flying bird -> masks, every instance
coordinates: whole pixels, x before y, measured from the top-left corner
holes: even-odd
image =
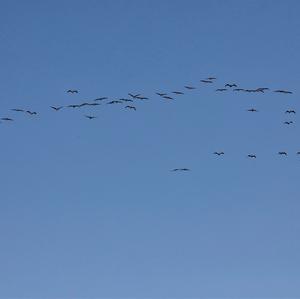
[[[122,101],[118,100],[114,100],[107,103],[108,104],[113,104],[124,103]]]
[[[244,89],[242,88],[237,88],[233,89],[233,91],[244,91]]]
[[[211,81],[212,80],[218,79],[215,77],[209,77],[206,79]]]
[[[161,93],[157,92],[156,94],[162,97],[167,95],[167,93]]]
[[[294,110],[287,110],[284,112],[290,114],[291,113],[296,114],[296,111]]]
[[[190,171],[190,169],[186,168],[176,168],[172,170],[170,171]]]
[[[224,155],[224,154],[223,150],[222,152],[214,152],[214,154],[220,156],[220,155]]]
[[[259,111],[253,108],[249,109],[246,111],[253,112],[257,112]]]
[[[237,87],[237,86],[235,83],[231,84],[227,83],[226,85],[225,83],[225,87],[230,87],[228,88]]]
[[[57,107],[53,106],[51,106],[49,107],[56,111],[58,111],[64,107],[62,106]]]
[[[282,151],[277,153],[280,155],[284,155],[287,156],[288,155],[287,152]]]
[[[85,115],[85,117],[91,120],[96,118],[96,116]]]
[[[255,154],[248,154],[248,157],[251,158],[257,158]]]
[[[2,118],[1,119],[1,120],[6,121],[13,121],[13,119],[12,118],[4,117]]]
[[[178,91],[173,91],[172,93],[179,95],[183,95],[185,93]]]
[[[284,124],[291,125],[289,124],[293,124],[293,121],[285,121]]]
[[[118,100],[125,102],[133,102],[133,100],[131,99],[121,98]]]
[[[124,107],[128,109],[132,109],[136,111],[136,107],[128,105],[129,106]]]
[[[216,91],[226,91],[228,89],[224,88],[220,88],[216,89]]]
[[[127,94],[133,98],[137,98],[141,95],[139,94],[135,94],[129,93]]]
[[[37,115],[37,112],[28,110],[26,112],[31,115]]]
[[[136,99],[144,100],[148,100],[150,98],[142,96],[137,96]]]
[[[292,94],[293,92],[285,90],[275,90],[274,92],[286,94]]]
[[[175,99],[169,96],[163,96],[163,98],[171,100]]]
[[[11,109],[12,111],[19,112],[26,112],[22,109],[14,108],[16,109]]]
[[[95,101],[100,101],[108,99],[107,97],[101,97],[99,98],[93,100]]]
[[[213,81],[211,80],[200,80],[201,82],[206,83],[213,83]]]
[[[72,90],[70,89],[66,92],[69,93],[78,93],[78,90]]]
[[[184,86],[185,88],[190,90],[197,89],[195,87],[189,86]]]
[[[72,105],[68,105],[67,107],[72,108],[79,108],[80,106],[81,105],[70,104]]]

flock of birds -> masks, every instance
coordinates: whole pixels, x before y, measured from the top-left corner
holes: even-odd
[[[90,102],[85,102],[77,104],[72,104],[65,106],[50,106],[49,108],[56,112],[67,108],[72,109],[76,109],[89,106],[94,107],[101,105],[104,100],[105,101],[105,105],[126,104],[124,108],[129,110],[136,111],[135,101],[148,100],[149,98],[141,94],[128,93],[128,98],[120,98],[115,100],[111,100],[107,97],[101,97],[94,99]],[[249,89],[241,88],[235,83],[226,83],[224,87],[215,89],[216,92],[225,92],[229,90],[234,92],[257,93],[264,93],[270,91],[270,88],[266,87],[260,87],[253,89]],[[175,100],[175,96],[185,95],[185,92],[176,90],[169,93],[161,92],[156,92],[155,94],[165,101]],[[17,113],[24,113],[30,116],[35,116],[39,114],[35,111],[18,108],[14,108],[10,110]],[[200,80],[201,83],[206,84],[212,84],[216,82],[217,77],[208,77],[208,78]],[[0,117],[0,123],[9,122],[13,122],[15,118],[9,117]],[[283,94],[293,94],[292,91],[280,89],[277,89],[272,92]],[[188,168],[175,168],[170,171],[174,172],[187,171],[191,170]],[[76,89],[70,89],[66,91],[69,94],[77,94],[80,92]],[[184,87],[185,90],[193,90],[198,89],[194,86],[186,85]],[[297,111],[289,109],[284,112],[289,115],[296,114]],[[92,120],[98,117],[94,115],[83,115],[87,119]],[[221,151],[215,151],[213,154],[217,156],[225,155],[225,152]],[[256,159],[257,155],[253,153],[247,155],[248,158],[252,159]],[[253,113],[258,112],[257,108],[251,108],[246,111]],[[288,153],[284,151],[279,151],[278,155],[284,156],[288,156]],[[294,122],[291,120],[283,122],[286,125],[292,125]],[[300,151],[295,154],[300,155]]]

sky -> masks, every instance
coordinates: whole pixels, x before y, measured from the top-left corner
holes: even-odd
[[[1,149],[0,162],[0,298],[273,298],[300,298],[300,220],[299,157],[295,152],[300,151],[298,115],[284,114],[287,109],[299,110],[300,1],[246,0],[211,1],[181,0],[112,0],[12,1],[0,0],[0,76],[1,95],[0,117],[12,117],[14,122],[0,122]],[[104,96],[114,99],[127,96],[128,92],[144,94],[149,100],[135,102],[138,111],[125,110],[123,105],[101,105],[91,108],[52,110],[50,106],[76,104]],[[215,92],[215,88],[222,88],[228,82],[244,88],[270,87],[270,91],[263,93]],[[162,100],[154,92],[171,92],[175,90],[186,92],[172,101]],[[13,112],[13,107],[38,111],[36,116]],[[199,81],[210,76],[217,78],[213,84],[204,84]],[[273,89],[292,90],[293,94],[274,94]],[[170,172],[174,168],[190,167],[190,172]],[[78,89],[78,94],[68,94],[67,89]],[[225,155],[216,157],[213,151],[224,151]],[[279,156],[278,151],[288,151],[288,157]],[[196,86],[196,90],[185,90],[184,85]],[[255,153],[258,159],[248,159],[247,154]],[[96,115],[96,119],[88,120],[83,115]],[[287,126],[282,123],[293,119],[294,124]],[[259,113],[246,112],[255,107]]]

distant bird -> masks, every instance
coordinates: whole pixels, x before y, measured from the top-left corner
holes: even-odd
[[[190,169],[186,168],[176,168],[172,170],[170,171],[190,171]]]
[[[237,88],[233,89],[233,91],[244,91],[244,89],[242,88]]]
[[[107,103],[108,104],[115,104],[124,103],[122,101],[118,100],[114,100]]]
[[[125,102],[133,102],[133,100],[131,99],[121,98],[118,100]]]
[[[169,96],[163,96],[163,98],[171,100],[175,99]]]
[[[284,124],[291,125],[289,124],[293,124],[293,121],[285,121]]]
[[[85,115],[85,117],[91,120],[96,118],[96,116]]]
[[[265,93],[263,92],[270,89],[265,87],[261,87],[256,89],[257,92],[260,92]]]
[[[1,119],[1,120],[6,121],[13,121],[13,119],[12,118],[4,117],[2,118]]]
[[[300,155],[300,151],[299,152],[298,150],[297,155]]]
[[[216,91],[226,91],[228,89],[224,88],[220,88],[216,89]]]
[[[66,107],[73,108],[79,108],[80,106],[81,105],[72,104],[70,105],[69,105]]]
[[[22,109],[15,108],[17,109],[11,109],[12,111],[19,112],[26,112]]]
[[[253,112],[257,112],[259,111],[253,108],[249,109],[246,111]]]
[[[200,80],[201,82],[206,83],[213,83],[213,81],[211,80]]]
[[[51,106],[49,107],[56,111],[58,111],[62,109],[64,107],[62,106],[57,107],[53,106]]]
[[[133,98],[137,98],[141,95],[139,94],[133,94],[129,93],[127,94]]]
[[[275,90],[274,92],[288,94],[292,94],[293,92],[285,90]]]
[[[156,94],[162,97],[168,95],[165,93],[161,93],[157,92]]]
[[[214,152],[214,154],[220,156],[220,155],[224,155],[224,154],[223,150],[222,152]]]
[[[296,111],[294,110],[287,110],[284,112],[290,114],[291,113],[296,114]]]
[[[102,104],[95,102],[94,102],[92,103],[87,103],[88,106],[98,106]]]
[[[231,84],[227,83],[226,85],[225,83],[225,87],[230,87],[228,88],[237,87],[237,86],[235,83]]]
[[[183,95],[185,93],[178,91],[173,91],[172,93],[179,95]]]
[[[37,115],[37,112],[28,110],[26,112],[31,115]]]
[[[69,93],[78,93],[78,90],[72,90],[70,89],[66,92]]]
[[[287,152],[282,151],[278,152],[279,155],[283,155],[287,156],[288,155]]]
[[[132,109],[136,111],[136,107],[128,105],[129,106],[124,107],[128,109]]]
[[[107,97],[101,97],[99,98],[93,100],[95,101],[100,101],[108,99]]]
[[[251,158],[256,158],[258,157],[254,154],[248,154],[248,157]]]
[[[136,99],[144,100],[148,100],[150,98],[142,96],[137,96]]]
[[[212,80],[218,79],[215,77],[209,77],[206,79],[211,81]]]
[[[184,86],[185,88],[190,90],[197,89],[195,87],[189,86]]]

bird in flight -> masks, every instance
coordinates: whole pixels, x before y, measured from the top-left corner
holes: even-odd
[[[64,107],[62,106],[57,107],[53,106],[51,106],[49,107],[56,111],[58,111]]]
[[[185,88],[190,90],[197,89],[195,87],[191,86],[184,86]]]
[[[68,107],[73,108],[79,108],[80,106],[81,105],[72,104],[70,105],[66,106]]]
[[[78,90],[72,90],[70,89],[66,92],[69,93],[78,93]]]
[[[288,94],[292,94],[293,92],[285,90],[275,90],[274,92]]]
[[[255,154],[248,154],[248,157],[251,158],[255,158],[256,159],[257,158]]]
[[[118,100],[125,102],[133,102],[133,100],[131,99],[121,98]]]
[[[234,89],[232,90],[234,91],[246,91],[242,88],[236,88]]]
[[[37,115],[37,112],[28,110],[26,112],[31,115]]]
[[[300,151],[299,152],[298,150],[297,155],[300,155]]]
[[[190,171],[190,169],[186,168],[176,168],[172,170],[170,171]]]
[[[95,101],[100,101],[108,99],[107,97],[101,97],[99,98],[93,100]]]
[[[148,100],[150,98],[142,96],[137,96],[136,99],[144,100]]]
[[[96,116],[85,115],[85,117],[91,120],[96,118]]]
[[[157,92],[156,94],[162,97],[168,95],[165,93],[161,93]]]
[[[135,94],[129,93],[127,94],[133,98],[137,98],[141,95],[139,94]]]
[[[294,110],[287,110],[284,112],[290,114],[291,113],[296,114],[296,111]]]
[[[108,104],[113,104],[124,103],[122,101],[118,100],[114,100],[107,103]]]
[[[163,98],[171,100],[175,99],[169,96],[163,96]]]
[[[291,125],[289,124],[293,124],[293,121],[285,121],[284,124]]]
[[[22,109],[14,108],[16,109],[11,109],[12,111],[19,112],[26,112]]]
[[[200,80],[201,82],[206,83],[213,83],[213,81],[211,80]]]
[[[214,80],[217,78],[215,77],[208,77],[207,80],[211,80],[209,81]]]
[[[226,85],[225,83],[225,87],[230,87],[228,88],[237,87],[237,86],[235,83],[231,84],[227,83]]]
[[[220,88],[216,89],[216,91],[226,91],[228,89],[224,88]]]
[[[253,112],[257,112],[259,111],[253,108],[249,109],[246,111]]]
[[[124,108],[135,110],[136,112],[136,107],[128,105],[129,106],[127,106]]]
[[[12,118],[4,117],[2,118],[1,119],[1,120],[6,121],[13,121],[13,119]]]
[[[262,92],[265,93],[263,92],[270,89],[265,87],[264,87],[260,87],[255,90],[258,92]]]
[[[173,91],[172,93],[179,95],[183,95],[185,93],[178,91]]]
[[[287,156],[288,155],[287,152],[282,151],[278,152],[279,155],[283,155]]]
[[[222,152],[214,152],[214,154],[220,156],[220,155],[224,155],[224,154],[223,150]]]

